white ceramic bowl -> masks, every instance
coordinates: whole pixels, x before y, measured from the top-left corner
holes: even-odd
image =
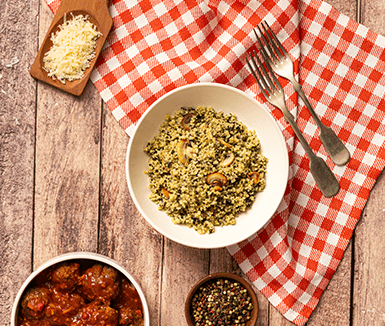
[[[218,248],[228,246],[239,242],[251,236],[263,227],[273,215],[282,199],[288,181],[288,155],[285,140],[279,127],[275,120],[265,107],[244,92],[229,86],[213,83],[197,83],[178,88],[168,93],[153,103],[140,119],[128,145],[126,165],[126,175],[131,196],[138,209],[151,226],[168,238],[183,245],[199,248]],[[166,114],[172,114],[183,106],[211,106],[217,111],[222,111],[227,114],[232,113],[251,130],[255,130],[261,144],[262,152],[268,159],[265,190],[257,195],[255,201],[250,209],[238,216],[235,226],[216,227],[215,232],[211,234],[200,235],[192,228],[185,226],[173,224],[164,211],[158,210],[157,205],[150,200],[149,179],[143,172],[148,169],[148,156],[143,150],[149,141],[157,134]]]
[[[50,260],[46,262],[34,271],[25,281],[18,292],[15,299],[12,310],[11,317],[11,326],[17,326],[17,317],[19,304],[21,299],[24,292],[28,286],[37,275],[49,267],[62,262],[74,260],[89,260],[96,263],[99,262],[110,266],[121,272],[130,282],[132,286],[136,289],[140,297],[142,304],[143,308],[143,312],[144,326],[150,326],[149,312],[147,302],[143,292],[139,285],[133,277],[121,266],[115,261],[105,256],[99,254],[87,252],[72,252],[55,257]]]

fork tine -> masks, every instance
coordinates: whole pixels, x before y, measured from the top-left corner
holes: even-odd
[[[288,53],[285,49],[282,44],[278,39],[274,32],[272,30],[269,25],[266,21],[263,21],[261,24],[265,32],[273,44],[276,45],[278,45],[279,48],[282,52],[285,57],[290,58]],[[274,43],[270,36],[266,28],[266,25],[268,29],[273,37],[275,41]],[[279,49],[275,46],[276,50],[280,55],[281,53],[277,50]],[[280,58],[283,59],[283,57]]]
[[[260,48],[262,54],[265,61],[267,60],[270,64],[274,64],[275,63],[275,59],[273,56],[274,62],[272,60],[266,51],[262,42],[255,29],[255,27],[253,30],[257,40],[259,44],[259,48]],[[264,36],[261,33],[262,37]],[[266,44],[266,39],[265,42]]]
[[[258,84],[258,85],[262,90],[263,92],[263,88],[261,84],[260,83],[259,79],[255,73],[254,69],[251,64],[246,54],[245,56],[246,62],[254,78]]]
[[[255,68],[255,72],[256,70],[258,74],[260,79],[264,85],[264,87],[268,90],[269,94],[270,96],[271,94],[271,92],[269,86],[266,81],[266,80],[263,76],[260,69],[261,65],[260,63],[257,64],[254,57],[252,53],[250,51],[249,55],[253,64]],[[258,61],[258,57],[256,55],[256,57]]]
[[[259,77],[258,79],[254,72],[253,75],[256,80],[266,99],[271,102],[270,96],[276,95],[276,92],[281,93],[283,96],[283,91],[281,86],[273,72],[269,63],[266,63],[267,69],[268,67],[269,73],[259,58],[259,57],[254,49],[254,55],[251,53],[249,53],[250,58]],[[253,71],[250,62],[246,59],[250,69]],[[262,86],[263,83],[264,89]],[[267,96],[267,92],[268,94],[269,96]]]
[[[274,83],[265,67],[259,58],[259,57],[254,49],[254,57],[252,55],[251,58],[254,63],[256,67],[259,67],[259,71],[262,71],[263,79],[265,82],[266,80],[269,85],[272,90],[272,92],[275,92],[277,89],[276,85]],[[258,66],[255,62],[254,59],[254,58],[255,58],[258,62]],[[267,62],[265,66],[270,67],[270,66]]]
[[[273,71],[270,64],[267,62],[266,61],[264,66],[257,55],[257,54],[254,50],[254,55],[256,58],[260,66],[264,73],[265,78],[267,79],[270,85],[274,92],[278,90],[280,90],[283,94],[283,90],[281,85]],[[267,68],[267,70],[266,71],[265,64]],[[269,70],[269,74],[268,72]]]
[[[250,58],[255,68],[253,68],[247,57],[247,55],[245,56],[247,64],[248,65],[251,72],[258,85],[266,99],[268,99],[271,94],[271,92],[269,88],[261,74],[251,54],[249,53]],[[255,71],[258,73],[259,79],[255,73]],[[264,87],[262,86],[261,82],[261,80],[264,85]],[[267,90],[267,94],[266,92]]]
[[[274,59],[274,63],[272,60],[269,55],[264,48],[265,47],[261,47],[260,50],[261,50],[260,52],[262,57],[264,61],[265,62],[266,62],[268,68],[275,64],[276,60],[276,58],[272,58]]]
[[[262,38],[264,42],[264,45],[261,44],[261,42],[259,42],[261,49],[261,50],[265,52],[267,58],[269,58],[269,62],[276,65],[281,61],[281,57],[278,57],[276,53],[272,47],[272,44],[276,49],[274,42],[271,42],[271,38],[268,40],[261,29],[259,25],[257,25],[257,27],[261,36],[260,38]],[[270,53],[268,55],[265,49],[265,45]],[[255,34],[257,35],[257,34],[254,29]],[[278,50],[278,54],[283,55],[279,53],[279,51]],[[272,61],[270,58],[270,57],[273,59]]]

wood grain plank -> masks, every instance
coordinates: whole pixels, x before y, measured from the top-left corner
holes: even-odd
[[[315,310],[312,314],[307,324],[308,326],[329,325],[348,326],[350,321],[350,313],[351,273],[351,258],[352,252],[350,248],[345,253],[344,257],[332,279],[323,294],[317,308]],[[327,2],[352,19],[357,20],[357,1],[361,0],[328,0]],[[279,326],[284,326],[295,325],[288,321],[280,314],[278,310],[271,306],[270,309],[270,325]],[[335,298],[338,298],[338,305],[334,304]]]
[[[383,253],[385,248],[384,236],[385,234],[384,230],[385,184],[384,171],[371,192],[371,193],[355,232],[354,276],[353,299],[353,320],[352,325],[369,325],[371,326],[384,325],[385,321],[385,309],[384,290],[385,282],[383,276],[385,265],[383,257]],[[383,0],[361,0],[361,23],[373,31],[385,36],[385,4]]]
[[[352,250],[351,245],[349,245],[339,266],[325,290],[317,307],[311,316],[307,324],[308,326],[329,325],[333,325],[346,326],[350,325],[350,306],[351,284],[351,270]],[[353,20],[357,20],[357,1],[353,0],[329,0],[327,2],[343,13]],[[337,299],[339,305],[335,304]]]
[[[322,296],[320,301],[317,307],[309,319],[308,326],[325,325],[333,325],[346,326],[350,325],[350,320],[351,277],[352,273],[351,269],[352,259],[352,245],[350,244],[346,250],[344,256],[339,265],[337,270],[333,276]],[[329,3],[344,14],[353,20],[357,20],[359,17],[357,10],[360,0],[330,0]]]
[[[0,1],[0,260],[0,325],[6,325],[10,324],[10,316],[13,302],[20,287],[31,271],[32,243],[33,198],[35,129],[36,83],[29,75],[28,71],[37,49],[38,25],[37,17],[39,8],[39,1],[8,0],[10,1]],[[29,15],[20,15],[27,12]]]
[[[46,84],[38,82],[38,91],[36,149],[36,173],[34,251],[34,268],[52,257],[65,252],[78,251],[97,251],[99,199],[101,109],[101,101],[100,96],[92,84],[88,84],[83,95],[77,98]],[[44,0],[41,0],[40,19],[40,41],[45,35],[53,16]]]
[[[159,325],[187,325],[184,313],[184,303],[190,289],[197,281],[208,274],[209,270],[209,250],[197,249],[184,246],[165,238],[162,283],[161,310],[161,317]]]
[[[280,326],[294,326],[295,324],[286,319],[274,306],[270,304],[269,315],[269,325]]]
[[[357,10],[360,5],[359,4],[361,0],[328,0],[327,2],[338,10],[345,15],[354,20],[357,21],[359,17]]]
[[[336,326],[350,326],[350,302],[352,293],[351,288],[352,244],[351,242],[345,252],[344,257],[340,263],[337,270],[333,276],[322,296],[316,308],[310,318],[307,324],[309,326],[317,326],[321,325]]]
[[[365,0],[361,0],[362,4],[361,5],[361,22],[367,27],[373,31],[384,36],[385,36],[385,15],[383,14],[385,11],[385,2],[381,0],[370,0],[372,1]]]
[[[375,187],[371,192],[371,194],[355,232],[354,278],[353,299],[353,326],[382,326],[385,322],[385,280],[384,276],[385,264],[384,256],[385,246],[385,181],[384,172],[377,182]]]
[[[163,237],[150,226],[137,210],[129,194],[125,173],[125,160],[129,138],[123,129],[118,123],[108,108],[104,106],[103,114],[102,145],[101,196],[101,212],[100,223],[99,252],[116,260],[130,272],[142,288],[149,305],[151,325],[159,326],[160,312],[160,290],[162,271],[162,259]]]

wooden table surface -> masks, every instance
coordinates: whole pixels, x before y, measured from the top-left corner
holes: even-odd
[[[125,157],[129,138],[106,107],[93,84],[89,82],[83,95],[78,98],[36,81],[29,74],[29,70],[53,16],[44,0],[0,0],[0,260],[0,325],[9,325],[12,305],[20,286],[31,272],[50,258],[67,252],[78,251],[98,252],[117,260],[137,279],[146,295],[150,307],[151,325],[186,326],[183,311],[184,300],[189,289],[197,280],[211,272],[227,271],[243,274],[226,249],[204,250],[188,248],[168,240],[153,230],[136,209],[128,191],[125,175]],[[371,194],[350,244],[338,269],[307,325],[371,326],[385,325],[385,230],[385,177],[380,177]],[[385,35],[385,0],[329,0],[328,2],[353,19],[362,23],[376,32]],[[257,290],[260,308],[259,326],[278,326],[291,325]]]

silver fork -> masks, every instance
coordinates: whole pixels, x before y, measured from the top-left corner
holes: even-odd
[[[339,192],[340,186],[338,181],[324,160],[316,155],[312,150],[300,130],[294,119],[294,117],[286,107],[285,96],[282,88],[272,69],[269,64],[270,63],[265,62],[268,72],[255,51],[253,51],[255,54],[249,53],[251,64],[246,54],[246,61],[258,85],[267,101],[281,110],[286,120],[291,126],[303,147],[309,159],[309,169],[313,176],[320,190],[325,197],[332,197]]]
[[[346,147],[332,129],[322,123],[303,91],[301,86],[294,77],[293,68],[293,63],[288,53],[284,48],[270,27],[265,21],[256,26],[260,33],[261,37],[259,37],[255,29],[253,29],[258,41],[264,61],[268,61],[273,70],[276,74],[289,80],[293,85],[294,89],[299,95],[310,112],[319,129],[319,137],[328,155],[336,165],[345,165],[350,159],[350,153]],[[263,39],[264,43],[270,54],[268,55],[262,43],[261,38]],[[262,30],[260,27],[261,24]],[[263,28],[264,34],[262,31]]]

